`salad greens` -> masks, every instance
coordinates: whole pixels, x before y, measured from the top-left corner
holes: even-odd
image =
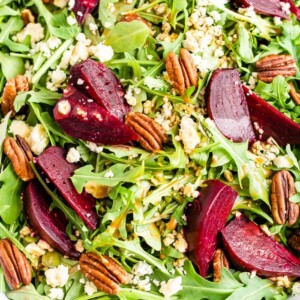
[[[0,269],[0,289],[10,299],[20,300],[51,299],[83,300],[94,299],[145,299],[149,300],[170,299],[228,299],[232,300],[241,299],[285,299],[294,292],[298,281],[286,278],[266,279],[234,269],[223,269],[220,282],[211,282],[211,274],[206,279],[199,276],[187,255],[187,244],[182,230],[186,224],[185,207],[196,198],[207,179],[220,179],[239,193],[230,217],[237,213],[243,213],[286,246],[292,230],[299,227],[300,221],[295,225],[275,225],[272,218],[270,202],[270,179],[273,171],[288,169],[295,178],[296,194],[289,200],[300,204],[300,147],[292,144],[282,148],[275,142],[254,144],[233,142],[225,138],[207,114],[205,106],[205,89],[211,73],[216,68],[238,67],[243,82],[265,100],[300,125],[300,106],[290,98],[290,81],[299,89],[299,70],[294,78],[276,77],[271,84],[258,81],[254,63],[266,55],[287,53],[293,56],[299,69],[300,55],[300,25],[294,14],[287,20],[259,15],[251,7],[234,10],[227,0],[101,0],[96,10],[87,16],[83,25],[79,27],[71,7],[74,1],[54,0],[47,4],[40,0],[0,0],[0,94],[2,96],[6,81],[24,74],[30,82],[30,91],[18,93],[14,101],[15,118],[1,114],[0,137],[0,238],[10,238],[30,261],[35,270],[32,284],[11,291]],[[51,207],[62,211],[66,217],[68,225],[66,230],[71,240],[82,246],[81,251],[90,251],[111,256],[121,264],[131,277],[129,284],[121,286],[118,294],[113,296],[90,288],[90,284],[80,271],[77,261],[68,259],[52,249],[42,249],[41,254],[30,252],[32,244],[39,247],[40,238],[31,232],[22,209],[22,194],[26,185],[17,177],[9,160],[3,153],[4,137],[18,135],[24,138],[35,155],[39,155],[47,146],[58,146],[78,152],[81,165],[70,179],[78,192],[88,192],[96,198],[96,208],[100,223],[96,231],[91,231],[52,187],[32,162],[31,166],[36,177],[52,200]],[[52,111],[67,85],[71,67],[88,58],[104,63],[118,76],[126,91],[125,98],[134,112],[142,112],[157,121],[168,134],[169,141],[162,150],[151,153],[134,144],[117,146],[99,145],[76,139],[66,134],[54,120]],[[169,52],[178,53],[182,47],[190,52],[199,73],[198,87],[189,88],[184,96],[177,96],[166,73],[164,60]],[[69,268],[69,278],[64,286],[52,286],[44,272],[61,264]],[[29,9],[36,23],[24,24],[21,12]],[[135,18],[129,22],[125,22],[128,15]]]

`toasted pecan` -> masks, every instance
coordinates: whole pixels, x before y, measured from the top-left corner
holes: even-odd
[[[213,259],[213,277],[215,282],[219,282],[221,278],[221,272],[222,268],[226,268],[229,269],[229,263],[224,253],[221,249],[217,249],[214,254]]]

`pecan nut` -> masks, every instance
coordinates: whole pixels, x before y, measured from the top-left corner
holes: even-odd
[[[300,94],[297,92],[295,87],[293,83],[291,83],[289,84],[290,88],[290,95],[292,99],[295,103],[296,105],[300,105]]]
[[[7,137],[4,142],[4,153],[7,155],[11,162],[14,170],[17,175],[24,181],[28,181],[34,178],[35,176],[28,162],[33,160],[33,156],[31,151],[26,141],[17,135],[16,140],[10,137]]]
[[[196,67],[189,52],[186,49],[182,48],[180,50],[180,58],[175,53],[171,52],[168,54],[165,61],[167,73],[174,88],[179,95],[183,95],[187,89],[193,86],[197,87],[198,81],[198,75]]]
[[[91,252],[82,254],[79,261],[81,270],[84,275],[92,282],[93,282],[98,289],[110,294],[117,294],[120,289],[120,283],[124,284],[128,283],[128,275],[121,265],[118,264],[115,260],[111,258],[106,255],[101,255],[101,256]]]
[[[22,283],[26,285],[30,284],[32,277],[32,272],[31,267],[25,256],[11,241],[7,239],[0,240],[0,263],[5,277],[7,282],[12,289],[18,289]]]
[[[290,201],[288,199],[296,193],[295,187],[294,180],[292,176],[289,172],[285,170],[281,170],[274,175],[272,182],[271,204],[272,208],[272,213],[275,223],[280,224],[285,224],[287,221],[289,225],[295,224],[299,216],[299,205]]]
[[[6,83],[5,88],[4,86],[3,92],[1,106],[2,111],[4,115],[8,114],[11,110],[12,111],[11,116],[12,117],[16,114],[14,108],[14,102],[16,97],[19,92],[25,92],[29,90],[29,82],[26,76],[22,75],[19,75],[15,78],[9,79]]]
[[[219,282],[221,278],[221,272],[222,268],[226,268],[229,269],[229,263],[224,253],[221,249],[219,249],[215,251],[213,258],[213,277],[215,282]]]
[[[29,24],[30,23],[35,23],[35,18],[30,9],[25,9],[21,11],[21,17],[25,25]]]
[[[275,77],[279,75],[286,77],[291,76],[295,76],[297,72],[296,64],[294,58],[290,55],[276,55],[272,54],[265,57],[261,59],[256,62],[256,66],[258,74],[258,79],[264,82],[268,83],[272,82]]]
[[[163,143],[167,142],[167,136],[163,128],[156,121],[141,113],[137,112],[131,112],[126,115],[125,122],[132,130],[136,132],[139,138],[138,140],[143,148],[149,151],[161,150],[163,147]]]
[[[288,243],[290,247],[294,250],[298,252],[300,252],[300,231],[298,228],[291,236],[288,240]]]
[[[140,21],[142,22],[150,28],[151,28],[151,23],[149,22],[145,19],[139,16],[138,14],[134,13],[129,13],[131,14],[127,14],[123,16],[120,20],[120,22],[129,22],[136,21],[134,20]]]

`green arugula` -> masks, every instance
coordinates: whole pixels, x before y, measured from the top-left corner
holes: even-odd
[[[12,300],[24,300],[28,299],[33,300],[50,300],[50,298],[46,296],[43,296],[38,293],[35,288],[31,283],[30,285],[24,286],[19,289],[10,291],[6,294],[7,297]]]
[[[22,74],[23,74],[25,69],[24,67],[24,63],[22,59],[18,57],[14,57],[0,52],[0,62],[2,71],[7,81],[8,79],[15,78],[17,75]]]

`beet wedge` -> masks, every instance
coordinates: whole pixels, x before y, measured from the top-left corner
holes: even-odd
[[[78,23],[81,25],[84,21],[87,15],[88,14],[89,14],[98,6],[99,2],[99,0],[76,0],[72,10],[74,13]]]
[[[41,155],[36,158],[36,163],[40,168],[46,175],[52,184],[55,186],[62,196],[75,211],[84,222],[91,230],[95,230],[97,228],[98,218],[95,208],[95,201],[93,197],[86,193],[78,194],[70,179],[76,169],[80,167],[78,164],[71,164],[65,159],[66,155],[65,151],[59,147],[48,147]]]
[[[186,212],[187,220],[187,225],[184,230],[185,237],[188,243],[188,248],[189,256],[198,268],[200,275],[204,277],[207,275],[214,253],[217,249],[218,237],[220,231],[225,225],[236,198],[238,194],[232,188],[217,180],[207,181],[207,187],[202,190],[199,198],[195,199],[192,204],[188,207]]]
[[[244,8],[252,6],[254,9],[256,13],[269,16],[274,16],[286,19],[288,19],[288,15],[283,11],[280,0],[270,0],[266,1],[258,0],[232,0],[234,1],[230,1],[237,7],[241,7]]]
[[[50,245],[55,249],[64,254],[76,259],[79,259],[80,253],[76,251],[74,245],[68,236],[65,232],[65,228],[61,227],[61,222],[59,214],[49,210],[51,202],[46,193],[36,179],[29,183],[24,193],[23,198],[25,214],[29,224],[32,228],[42,238]]]
[[[58,101],[54,109],[54,118],[67,134],[73,137],[100,144],[109,145],[124,144],[130,141],[138,139],[138,136],[125,124],[94,102],[89,99],[83,94],[73,88],[69,88],[67,94],[64,95],[62,99]]]
[[[286,116],[247,88],[248,87],[243,86],[244,91],[246,96],[247,102],[249,109],[251,120],[255,127],[261,129],[260,132],[256,131],[256,135],[258,139],[262,140],[266,140],[270,137],[274,138],[279,145],[283,146],[287,144],[300,144],[300,125],[296,123],[291,119]]]
[[[70,68],[71,76],[69,83],[77,89],[91,98],[111,114],[120,120],[123,121],[126,114],[130,111],[130,107],[127,103],[124,97],[125,93],[124,89],[121,83],[111,70],[101,63],[98,63],[90,59],[88,59]]]
[[[286,275],[291,277],[295,276],[300,277],[300,260],[293,255],[285,248],[271,237],[267,236],[260,228],[259,226],[242,215],[241,215],[229,223],[221,232],[225,249],[229,257],[234,264],[241,269],[249,272],[256,271],[257,275],[268,277],[282,276]]]
[[[223,135],[235,142],[243,142],[248,141],[253,142],[255,139],[255,135],[252,126],[245,96],[242,87],[238,71],[235,69],[218,69],[213,72],[207,91],[206,98],[209,116],[214,122]]]

